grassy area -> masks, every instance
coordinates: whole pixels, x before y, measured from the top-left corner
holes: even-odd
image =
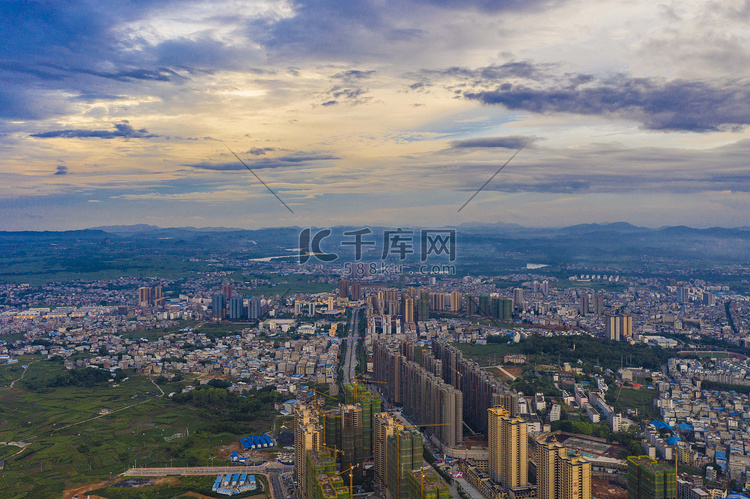
[[[90,491],[91,494],[109,499],[138,499],[142,498],[155,499],[166,499],[178,497],[188,497],[188,492],[194,492],[210,497],[227,497],[213,493],[211,489],[216,477],[212,476],[187,476],[183,477],[172,477],[150,480],[144,485],[134,486],[127,486],[128,480],[123,480],[112,486]],[[257,490],[234,496],[238,498],[251,497],[270,497],[267,476],[256,474],[256,480],[259,486]],[[139,478],[129,482],[135,484],[141,483]]]
[[[487,345],[467,344],[453,344],[461,350],[465,358],[475,361],[481,366],[495,365],[502,364],[504,355],[510,353],[523,353],[521,346],[515,343],[506,344],[504,343],[500,344],[488,343]]]
[[[160,392],[147,377],[132,375],[118,386],[105,382],[90,388],[78,386],[47,388],[34,392],[25,387],[26,378],[38,386],[65,373],[62,363],[39,359],[31,365],[24,380],[12,389],[0,390],[0,441],[21,441],[30,443],[20,454],[11,457],[19,448],[0,448],[0,459],[6,459],[5,469],[0,475],[0,497],[59,497],[64,489],[106,479],[125,470],[137,461],[139,466],[160,466],[172,464],[176,466],[208,465],[217,454],[216,447],[236,441],[242,436],[269,431],[272,419],[266,413],[258,414],[246,421],[222,422],[214,415],[188,404],[179,404],[165,397],[159,397]],[[0,366],[0,379],[13,378],[15,366]],[[167,384],[162,387],[167,394],[179,386]],[[104,408],[112,412],[97,418]],[[187,430],[190,436],[178,436]]]
[[[613,405],[616,411],[622,411],[627,408],[638,409],[640,417],[651,419],[659,418],[659,414],[653,406],[653,400],[658,397],[658,391],[656,390],[643,388],[638,390],[622,387],[618,397],[617,390],[614,390],[616,400]]]
[[[140,255],[136,258],[108,256],[99,258],[80,257],[63,259],[42,257],[36,258],[26,256],[9,262],[0,273],[0,282],[28,283],[34,287],[52,282],[63,282],[73,280],[108,280],[123,277],[149,276],[176,279],[190,276],[206,270],[204,264],[189,262],[184,259],[162,254]]]
[[[178,332],[187,327],[193,327],[196,332],[203,333],[212,338],[216,338],[240,333],[241,331],[254,325],[257,321],[247,322],[229,322],[227,321],[214,323],[208,322],[192,321],[183,321],[176,325],[165,328],[159,328],[137,331],[125,331],[120,335],[127,338],[138,339],[143,338],[152,341],[157,340],[164,336]]]

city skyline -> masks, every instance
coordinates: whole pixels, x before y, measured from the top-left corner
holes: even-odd
[[[744,1],[657,3],[643,1],[453,2],[426,0],[369,2],[195,1],[40,4],[5,2],[0,7],[0,39],[7,51],[0,65],[0,190],[1,230],[56,230],[143,223],[161,226],[227,226],[245,228],[318,225],[411,225],[434,226],[504,222],[538,227],[625,221],[640,226],[747,226],[750,185],[745,159],[750,149],[747,29],[750,5]],[[290,209],[286,209],[234,156],[235,152]],[[521,148],[520,153],[493,179],[492,175]],[[458,211],[487,180],[492,179],[464,209]]]

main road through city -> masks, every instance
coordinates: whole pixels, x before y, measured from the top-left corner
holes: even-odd
[[[355,370],[357,361],[356,356],[356,351],[358,332],[359,310],[361,309],[357,308],[352,310],[352,314],[349,323],[349,334],[346,339],[347,341],[347,348],[345,360],[343,368],[343,380],[345,384],[351,383],[355,376]]]

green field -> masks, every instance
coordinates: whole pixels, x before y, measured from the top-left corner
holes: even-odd
[[[613,404],[616,411],[622,411],[627,408],[638,409],[640,417],[650,419],[659,418],[659,413],[653,406],[653,400],[659,396],[658,390],[642,388],[638,390],[627,388],[622,388],[621,390],[617,389],[611,390],[616,398],[616,400]]]
[[[66,373],[61,363],[38,359],[29,369],[24,380],[13,388],[0,390],[0,442],[19,441],[30,443],[19,455],[17,447],[0,446],[0,459],[5,459],[5,470],[0,473],[0,498],[43,497],[59,497],[64,488],[95,482],[123,472],[137,462],[138,466],[190,466],[211,464],[211,457],[217,457],[216,447],[236,441],[242,436],[271,430],[272,416],[266,411],[246,416],[246,421],[229,422],[203,409],[161,397],[158,388],[145,376],[132,375],[116,387],[106,382],[90,388],[79,386],[64,386],[31,391],[25,387],[26,380],[39,386]],[[18,377],[16,366],[0,366],[0,380],[4,381]],[[179,389],[179,385],[166,384],[161,388],[167,393]],[[164,440],[188,429],[190,436]],[[113,413],[98,417],[101,409],[107,409]]]
[[[255,325],[257,321],[231,322],[224,321],[219,323],[201,322],[193,320],[181,321],[179,324],[165,328],[157,328],[144,330],[128,331],[122,331],[121,336],[126,338],[139,339],[143,338],[152,341],[157,340],[162,337],[170,334],[177,333],[182,329],[189,327],[194,328],[196,332],[205,334],[211,338],[217,338],[239,333],[243,330]]]
[[[135,487],[126,487],[128,480],[123,480],[112,486],[94,490],[89,493],[109,499],[138,499],[142,498],[155,499],[166,499],[180,497],[189,492],[196,492],[211,497],[227,497],[216,494],[211,491],[215,476],[188,476],[184,477],[172,477],[148,480],[146,484]],[[258,485],[258,490],[234,496],[236,498],[241,498],[265,495],[269,489],[268,480],[264,475],[255,474]],[[135,479],[132,483],[139,483],[139,479]]]
[[[508,344],[504,343],[499,344],[489,343],[487,345],[469,344],[454,344],[464,355],[465,358],[476,362],[481,366],[485,366],[503,364],[503,355],[510,353],[524,353],[520,344],[512,343]]]

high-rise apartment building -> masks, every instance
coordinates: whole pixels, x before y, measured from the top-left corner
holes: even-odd
[[[467,316],[474,316],[478,314],[478,306],[479,302],[477,296],[473,296],[469,295],[471,296],[467,296]]]
[[[527,425],[523,419],[511,417],[510,412],[501,407],[488,409],[488,439],[489,461],[489,474],[491,479],[501,484],[507,489],[522,488],[528,486],[528,446]]]
[[[590,295],[587,293],[581,293],[579,300],[579,315],[584,316],[588,315],[590,310]]]
[[[351,284],[350,293],[350,299],[357,301],[361,300],[362,298],[362,287],[361,283],[357,282],[355,282]]]
[[[598,316],[603,316],[605,311],[604,300],[604,296],[600,294],[595,294],[593,297],[593,304],[592,302],[593,313]]]
[[[234,297],[229,300],[229,318],[235,320],[239,320],[245,318],[246,316],[244,304],[244,301],[242,297]]]
[[[323,428],[319,423],[319,419],[311,407],[299,403],[295,408],[294,417],[295,449],[295,477],[298,485],[303,491],[307,483],[306,476],[306,464],[308,451],[316,451],[320,450],[323,443]]]
[[[359,406],[362,410],[362,454],[367,458],[373,454],[374,442],[374,416],[382,411],[382,401],[380,397],[371,393],[363,384],[346,384],[344,387],[345,403]]]
[[[408,482],[409,473],[413,470],[418,469],[422,466],[423,458],[423,442],[421,434],[416,431],[399,428],[386,438],[386,487],[388,491],[388,497],[392,499],[409,499],[410,493]]]
[[[633,337],[632,326],[632,316],[626,315],[611,315],[605,317],[605,334],[608,339],[616,341],[625,341]]]
[[[341,440],[336,442],[338,448],[343,451],[341,458],[341,467],[345,469],[357,464],[361,469],[365,456],[363,446],[363,413],[361,405],[343,405],[340,407],[341,415]]]
[[[591,463],[578,456],[569,456],[566,448],[556,441],[537,443],[536,457],[537,475],[537,499],[591,499]]]
[[[222,294],[224,295],[225,299],[227,302],[232,298],[233,294],[233,289],[232,285],[228,284],[224,284],[222,287]]]
[[[248,301],[248,317],[253,320],[256,320],[260,318],[263,312],[262,307],[261,299],[258,297],[251,297]]]
[[[512,300],[508,299],[501,298],[498,296],[493,296],[491,300],[491,311],[492,309],[491,317],[498,319],[502,321],[508,321],[512,320],[513,306]]]
[[[212,300],[212,309],[213,317],[217,319],[224,319],[226,311],[226,300],[225,295],[217,293],[213,295]]]
[[[153,288],[149,287],[139,287],[138,290],[138,305],[142,307],[151,305],[153,301]]]
[[[414,311],[414,298],[404,297],[403,302],[403,323],[407,324],[415,322]]]
[[[342,279],[339,284],[339,296],[342,298],[348,298],[349,296],[349,280],[345,279]]]
[[[450,294],[450,308],[451,312],[457,313],[461,310],[462,306],[462,293],[458,291],[452,291]]]
[[[676,286],[676,297],[678,302],[682,304],[689,302],[689,288],[685,286]]]
[[[441,376],[444,381],[461,390],[463,401],[463,415],[467,422],[476,430],[483,433],[487,433],[488,408],[502,403],[515,416],[513,398],[518,399],[517,393],[511,391],[474,362],[463,359],[463,354],[455,347],[449,344],[433,340],[432,345],[432,351],[436,360],[440,360],[442,372]]]
[[[479,301],[478,302],[478,307],[477,314],[484,317],[492,317],[492,302],[490,296],[483,295],[478,297]]]
[[[373,437],[375,480],[379,482],[383,487],[387,487],[386,467],[388,462],[387,457],[387,438],[395,433],[398,429],[396,425],[398,421],[392,413],[382,412],[374,415],[373,424]]]
[[[513,292],[513,300],[514,308],[522,308],[524,299],[523,290],[522,288],[515,288]]]
[[[627,458],[627,481],[628,499],[674,499],[676,496],[676,477],[674,468],[666,463],[659,463],[655,460],[647,456],[631,456]]]
[[[417,301],[417,315],[416,320],[422,322],[429,320],[430,301],[428,297],[420,297]]]
[[[374,342],[374,373],[376,380],[384,382],[383,392],[393,403],[402,403],[404,412],[409,415],[416,424],[440,425],[427,427],[427,432],[435,435],[445,445],[457,448],[463,441],[463,409],[464,405],[461,391],[443,381],[440,376],[434,374],[410,359],[414,359],[417,351],[412,344],[405,342],[398,344],[381,339]]]

